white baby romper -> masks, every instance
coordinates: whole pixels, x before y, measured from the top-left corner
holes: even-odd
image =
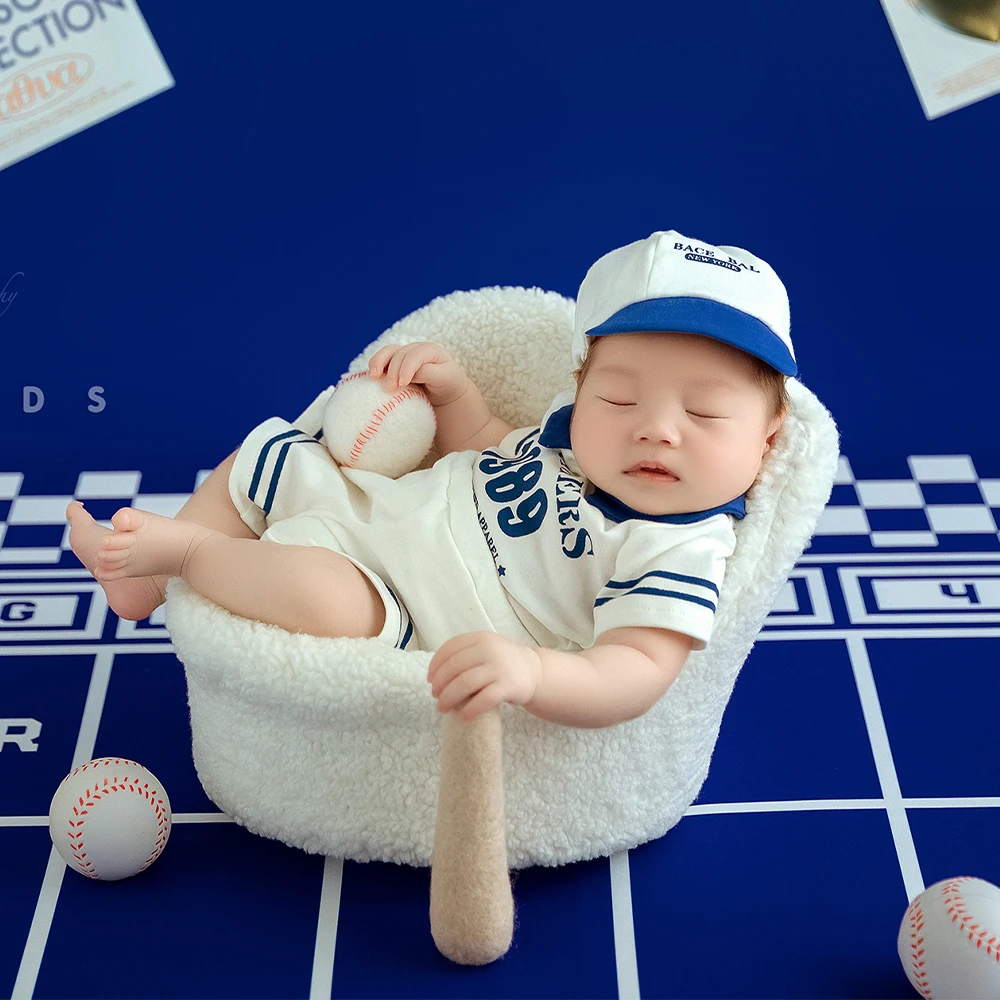
[[[693,637],[695,650],[708,643],[727,558],[736,546],[731,519],[744,516],[743,497],[710,511],[656,516],[632,510],[585,479],[570,450],[569,431],[573,392],[557,394],[539,426],[513,429],[495,449],[450,453],[425,470],[417,470],[395,480],[367,471],[339,467],[322,443],[322,413],[333,387],[326,389],[293,424],[274,416],[252,430],[239,451],[230,479],[230,493],[244,521],[264,539],[290,544],[321,545],[344,554],[373,582],[386,607],[386,622],[378,638],[398,648],[434,650],[456,633],[493,630],[523,643],[573,651],[591,647],[600,633],[616,627],[642,626],[672,629]]]

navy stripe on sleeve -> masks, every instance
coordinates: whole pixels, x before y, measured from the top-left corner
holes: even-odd
[[[272,474],[264,506],[261,508],[266,515],[270,512],[279,477],[287,451],[291,444],[300,443],[320,443],[317,438],[308,436],[300,430],[294,428],[268,440],[261,449],[248,492],[248,497],[251,501],[256,503],[256,496],[260,487],[269,454],[272,448],[282,441],[299,436],[298,440],[285,442],[278,455],[275,468]]]
[[[271,510],[278,483],[287,453],[292,444],[297,442],[289,441],[282,445],[277,457],[274,470],[272,474],[267,494],[262,509],[265,515],[269,515]]]
[[[414,633],[412,622],[407,611],[391,587],[386,584],[386,588],[396,604],[401,616],[401,622],[406,626],[404,635],[401,640],[397,642],[396,648],[404,649]]]
[[[619,581],[611,580],[606,584],[606,588],[629,588],[651,576],[657,577],[706,588],[719,596],[719,589],[712,581],[702,578],[693,577],[665,571],[651,571],[636,579],[627,581]]]
[[[634,594],[646,594],[678,599],[696,604],[707,608],[714,613],[716,609],[715,603],[707,599],[685,593],[658,589],[650,587],[638,587],[624,593],[597,599],[594,606],[596,608],[610,601]]]

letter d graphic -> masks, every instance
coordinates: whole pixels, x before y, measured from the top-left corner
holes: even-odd
[[[44,394],[40,388],[35,386],[25,386],[23,389],[23,411],[26,413],[34,413],[39,411],[44,405]],[[32,403],[31,394],[35,394],[38,397],[37,402]]]

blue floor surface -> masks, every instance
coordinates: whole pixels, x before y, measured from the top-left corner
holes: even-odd
[[[1000,780],[988,754],[975,751],[994,740],[1000,642],[1000,553],[952,548],[839,546],[832,503],[769,618],[734,688],[706,784],[685,818],[662,838],[611,859],[515,873],[518,922],[513,948],[503,960],[483,969],[456,968],[435,951],[428,926],[429,870],[325,859],[255,836],[225,818],[202,790],[192,761],[184,673],[162,624],[162,609],[144,623],[119,622],[67,547],[66,532],[53,523],[45,545],[0,545],[1,783],[9,791],[0,820],[0,846],[19,862],[8,875],[0,949],[0,995],[48,997],[299,997],[328,988],[332,997],[907,997],[913,995],[896,955],[896,932],[912,892],[950,875],[972,874],[1000,884],[995,844],[1000,830]],[[171,798],[175,824],[164,855],[145,873],[117,884],[93,882],[49,862],[48,801],[77,752],[89,757],[120,755],[139,760],[161,779]],[[91,747],[77,746],[92,675],[101,663],[111,667]],[[12,523],[50,501],[57,507],[67,498],[19,494],[6,517]],[[137,484],[131,503],[163,510],[165,501],[142,493]],[[612,892],[623,871],[629,893]],[[111,948],[94,947],[93,928]]]

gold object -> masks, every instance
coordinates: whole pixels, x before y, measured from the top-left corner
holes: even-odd
[[[1000,0],[909,0],[913,5],[947,26],[965,35],[993,42],[1000,42]]]

